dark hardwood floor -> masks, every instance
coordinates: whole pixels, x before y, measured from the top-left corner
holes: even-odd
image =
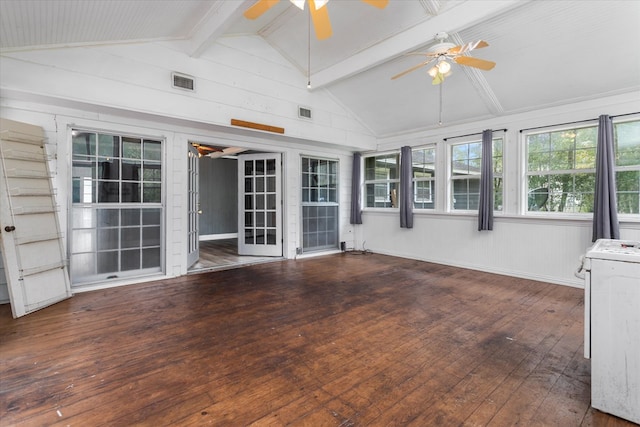
[[[232,238],[230,239],[224,239],[201,241],[199,243],[199,260],[189,270],[189,274],[200,273],[206,271],[215,271],[266,262],[270,262],[279,261],[283,259],[282,257],[244,256],[238,255],[237,243],[237,239]]]
[[[0,423],[4,426],[126,426],[130,425],[307,426],[623,426],[632,424],[589,408],[590,364],[583,357],[583,290],[375,254],[363,255],[340,254],[329,256],[277,262],[80,294],[23,318],[12,320],[9,306],[0,306]]]

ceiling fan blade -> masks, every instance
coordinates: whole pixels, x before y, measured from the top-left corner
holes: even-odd
[[[258,0],[254,5],[249,8],[244,12],[244,16],[249,19],[255,19],[259,17],[272,7],[276,5],[280,0]]]
[[[467,56],[459,56],[452,59],[457,63],[463,65],[481,69],[487,71],[493,69],[496,64],[495,62],[485,60],[473,57]]]
[[[468,52],[475,49],[483,48],[489,46],[487,42],[483,40],[478,40],[474,42],[471,42],[453,47],[447,50],[448,54],[456,55],[460,55]]]
[[[372,6],[376,7],[380,9],[384,9],[388,4],[389,0],[360,0]]]
[[[410,68],[402,72],[391,77],[392,80],[403,76],[424,66],[428,65],[433,60],[428,60]]]
[[[308,0],[309,5],[309,9],[314,26],[315,31],[317,39],[322,40],[329,38],[332,34],[332,29],[326,4],[320,8],[316,10],[316,8],[314,0]]]

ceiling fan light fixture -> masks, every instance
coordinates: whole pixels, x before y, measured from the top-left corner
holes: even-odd
[[[437,66],[432,66],[427,72],[430,77],[435,78],[439,72],[439,70]]]
[[[438,61],[437,67],[440,73],[444,74],[448,73],[451,69],[451,65],[443,58],[445,57],[440,57]]]

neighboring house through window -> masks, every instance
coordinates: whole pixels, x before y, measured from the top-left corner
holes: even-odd
[[[399,153],[391,153],[375,156],[365,157],[364,161],[365,167],[365,177],[364,181],[365,189],[365,207],[370,208],[398,208],[399,178]]]
[[[415,149],[412,152],[412,158],[414,205],[415,209],[435,209],[435,200],[436,182],[435,178],[436,166],[436,147],[430,147]]]
[[[468,142],[451,144],[450,169],[451,191],[451,207],[452,211],[463,210],[477,210],[479,205],[481,164],[482,158],[482,145],[481,141]],[[493,138],[493,163],[494,183],[493,188],[494,210],[501,211],[503,207],[503,138]]]

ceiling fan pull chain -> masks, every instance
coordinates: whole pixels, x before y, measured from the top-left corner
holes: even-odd
[[[308,89],[311,89],[311,83],[310,79],[311,73],[310,69],[311,63],[311,56],[310,47],[311,41],[310,43],[311,37],[311,12],[309,9],[308,18],[308,64],[307,75],[308,79],[307,86]]]
[[[439,86],[439,125],[442,126],[442,100],[443,98],[442,93],[443,89],[443,85],[442,82]]]

